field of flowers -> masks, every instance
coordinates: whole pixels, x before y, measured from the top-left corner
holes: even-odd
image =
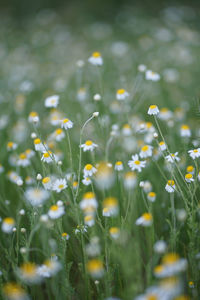
[[[0,27],[0,144],[0,299],[16,300],[41,299],[72,300],[86,299],[117,300],[185,300],[200,299],[200,167],[200,129],[199,125],[200,103],[200,54],[199,10],[189,7],[171,6],[161,10],[156,16],[140,8],[125,7],[109,21],[94,21],[82,18],[68,22],[68,12],[41,11],[35,17],[26,18],[19,27],[7,16],[1,16]]]

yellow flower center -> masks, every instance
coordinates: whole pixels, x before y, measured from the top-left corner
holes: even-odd
[[[57,211],[58,209],[58,205],[52,205],[50,208],[51,211]]]
[[[109,230],[110,234],[117,234],[119,232],[119,228],[117,227],[111,227]]]
[[[186,174],[185,177],[187,179],[191,179],[193,177],[192,174],[188,173],[190,174]]]
[[[14,223],[15,223],[13,218],[8,217],[4,219],[4,222],[9,225],[14,225]]]
[[[89,272],[94,272],[99,271],[103,269],[103,265],[102,261],[101,261],[97,259],[93,259],[89,261],[87,265],[87,268]]]
[[[147,296],[147,300],[157,300],[158,299],[157,296],[152,294],[152,295]]]
[[[125,93],[125,90],[123,89],[119,89],[116,91],[118,92],[116,93],[121,95]]]
[[[63,183],[62,185],[61,183],[58,187],[59,189],[63,189],[64,187]]]
[[[26,159],[26,155],[23,153],[19,155],[19,158],[22,160]]]
[[[144,146],[143,146],[141,150],[144,152],[145,152],[150,148],[146,145]]]
[[[141,216],[143,217],[145,221],[151,221],[152,219],[152,215],[149,213],[145,213]]]
[[[63,123],[68,123],[69,122],[69,118],[68,120],[67,118],[63,120]]]
[[[90,164],[87,164],[85,167],[86,170],[89,171],[94,167]]]
[[[147,195],[150,197],[155,197],[157,195],[153,192],[151,192]]]
[[[34,140],[34,144],[40,144],[41,142],[42,141],[38,138]]]
[[[116,198],[114,197],[109,197],[105,198],[103,202],[103,206],[104,208],[107,207],[107,208],[114,207],[118,205],[118,202]]]
[[[50,157],[50,152],[46,152],[42,155],[46,158]]]
[[[23,297],[25,294],[24,290],[19,285],[15,283],[8,283],[4,285],[3,290],[4,294],[10,298],[8,299],[19,299],[23,298]]]
[[[95,58],[97,58],[101,57],[101,56],[100,52],[93,52],[92,56]]]
[[[151,105],[150,108],[152,110],[157,108],[157,106],[155,105]]]
[[[63,132],[62,129],[60,129],[60,128],[56,130],[56,135],[59,135]]]
[[[162,262],[165,264],[172,264],[178,261],[179,259],[179,255],[175,253],[171,253],[167,254],[163,257]]]
[[[36,265],[33,263],[31,263],[27,262],[29,263],[24,263],[20,268],[21,270],[24,274],[29,276],[37,274],[36,273]]]
[[[37,117],[38,116],[37,112],[32,112],[28,115],[31,117]]]
[[[167,184],[171,186],[173,186],[175,184],[174,180],[168,180]]]
[[[92,192],[89,192],[85,193],[83,198],[86,199],[90,199],[95,198],[95,194]]]
[[[164,268],[162,265],[159,265],[154,268],[154,272],[158,274],[162,272]]]
[[[158,144],[161,146],[165,144],[164,141],[162,141]]]
[[[193,151],[194,153],[198,153],[198,149],[194,149]]]
[[[75,181],[74,180],[73,185],[74,188],[77,187],[78,183],[79,182]]]
[[[93,218],[91,215],[87,215],[89,216],[85,216],[84,221],[87,222],[91,221]]]
[[[187,172],[192,172],[194,169],[194,167],[192,166],[188,166],[187,168]]]
[[[85,143],[85,145],[90,146],[94,143],[90,140],[87,140]]]
[[[151,122],[147,122],[146,125],[149,130],[152,126],[152,123]]]
[[[183,130],[189,130],[189,126],[187,125],[182,125],[181,128]]]
[[[120,166],[118,165],[122,165],[122,162],[121,161],[117,161],[116,164],[116,165]]]
[[[13,142],[8,142],[7,146],[8,148],[12,148],[14,144]]]
[[[50,177],[45,177],[44,179],[43,177],[42,183],[46,184],[47,183],[50,181]]]
[[[138,160],[137,159],[134,163],[137,165],[140,165],[140,161]]]

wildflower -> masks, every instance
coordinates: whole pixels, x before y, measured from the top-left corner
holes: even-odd
[[[64,131],[60,128],[56,129],[56,130],[53,134],[53,135],[58,143],[59,142],[65,137],[65,135]]]
[[[147,199],[151,202],[155,202],[156,197],[156,193],[152,192],[149,192],[147,196]]]
[[[118,171],[122,171],[124,167],[123,168],[123,163],[121,161],[117,161],[115,164],[115,170]]]
[[[87,186],[91,184],[92,182],[90,178],[88,177],[84,177],[82,181],[83,184]]]
[[[41,141],[39,138],[38,138],[34,139],[35,152],[36,151],[45,152],[46,151],[46,147],[45,146]]]
[[[84,217],[84,221],[85,225],[86,225],[90,227],[92,227],[95,223],[95,221],[93,215],[87,215]]]
[[[8,151],[15,150],[18,146],[16,143],[12,142],[8,142],[7,145],[7,149]]]
[[[145,72],[145,76],[146,80],[148,80],[155,81],[155,82],[160,80],[160,75],[159,74],[152,71],[153,70],[148,70]]]
[[[83,172],[84,170],[84,177],[90,177],[97,172],[97,169],[95,167],[94,168],[92,164],[89,164],[85,165]]]
[[[38,206],[44,203],[49,197],[49,192],[44,189],[40,188],[35,188],[29,187],[25,192],[25,197],[28,202],[33,206]]]
[[[53,183],[52,185],[51,178],[49,177],[44,177],[42,180],[43,187],[47,190],[51,190],[53,187]]]
[[[3,220],[1,228],[4,233],[8,233],[8,234],[12,233],[13,229],[15,225],[15,220],[13,218],[9,217],[8,217],[4,219]]]
[[[181,160],[180,159],[178,156],[178,152],[174,152],[176,153],[171,153],[164,158],[169,162],[172,163],[174,163],[176,160],[177,162]]]
[[[35,154],[35,152],[31,149],[27,149],[25,152],[26,155],[28,159],[32,158]]]
[[[92,192],[88,192],[84,194],[83,197],[83,198],[80,203],[80,208],[83,210],[87,209],[89,207],[93,207],[95,210],[98,206],[98,203],[96,199],[95,194]]]
[[[91,64],[95,65],[100,66],[103,64],[103,60],[100,53],[98,52],[93,52],[92,55],[88,60]]]
[[[190,137],[191,135],[191,131],[188,125],[182,125],[181,128],[180,133],[181,137]]]
[[[54,154],[50,151],[46,152],[44,152],[42,156],[41,161],[48,163],[52,163],[55,159],[56,161],[56,158]]]
[[[79,147],[83,148],[84,153],[85,152],[88,151],[92,151],[97,147],[99,146],[97,145],[90,140],[87,140],[87,141]]]
[[[25,263],[23,263],[18,270],[19,277],[25,282],[28,284],[32,284],[40,282],[41,278],[38,273],[37,271],[37,267],[35,263],[27,262]]]
[[[59,111],[57,109],[53,108],[50,113],[49,117],[50,121],[50,124],[54,126],[60,126],[63,118],[63,114]]]
[[[75,234],[87,232],[87,226],[83,225],[77,225],[77,228],[75,230]]]
[[[101,189],[106,189],[110,188],[113,184],[115,179],[115,176],[113,170],[112,165],[109,164],[105,162],[101,162],[96,166],[97,170],[97,171],[95,174],[95,182],[98,188]]]
[[[4,172],[4,166],[3,168],[2,164],[0,164],[0,174]]]
[[[138,67],[138,71],[141,72],[145,72],[147,68],[146,65],[142,64],[141,63]]]
[[[159,254],[161,254],[165,253],[167,247],[166,242],[162,240],[158,240],[154,245],[154,251]]]
[[[124,89],[118,89],[116,95],[117,100],[125,100],[129,95],[129,93]]]
[[[67,239],[68,241],[70,237],[68,233],[64,232],[63,234],[62,232],[62,239],[66,241]]]
[[[144,145],[146,146],[143,146],[139,154],[141,158],[147,158],[152,156],[152,153],[153,147],[149,145]]]
[[[138,225],[140,225],[146,227],[151,226],[153,221],[152,216],[150,213],[144,213],[142,216],[137,219],[135,224]]]
[[[78,181],[73,181],[72,185],[73,189],[77,189],[78,185]]]
[[[124,124],[123,128],[122,129],[122,134],[125,136],[130,136],[132,132],[131,127],[129,124]]]
[[[109,230],[110,236],[114,239],[118,239],[120,234],[120,231],[118,227],[111,227]]]
[[[48,216],[52,219],[56,219],[60,217],[65,214],[64,208],[63,206],[53,205],[52,205],[49,210],[48,212]]]
[[[189,281],[188,284],[189,288],[194,288],[194,282],[193,281]]]
[[[39,121],[39,117],[37,112],[32,112],[29,114],[28,121],[31,123],[38,123]]]
[[[159,147],[161,151],[165,151],[167,149],[166,145],[164,141],[162,141],[159,143]]]
[[[94,259],[90,260],[87,264],[87,269],[91,276],[95,278],[101,278],[103,276],[104,270],[102,261],[98,259]]]
[[[20,166],[25,167],[31,164],[30,163],[30,162],[25,153],[21,153],[19,156],[18,160],[17,161],[17,165]]]
[[[169,253],[165,255],[162,260],[162,264],[158,266],[154,269],[154,274],[157,275],[155,276],[160,278],[164,277],[168,277],[176,275],[181,272],[185,271],[187,267],[187,260],[179,257],[180,256],[176,253]]]
[[[58,106],[59,102],[59,96],[57,95],[52,95],[54,96],[47,97],[45,100],[45,107],[52,107],[56,108]]]
[[[172,193],[175,191],[175,184],[174,180],[168,180],[167,185],[166,183],[165,189],[167,192]]]
[[[67,184],[66,179],[58,179],[54,182],[53,186],[53,190],[54,190],[58,193],[59,193],[63,190],[67,188]]]
[[[55,275],[61,270],[61,266],[60,262],[59,262],[55,259],[49,259],[45,261],[42,265],[38,267],[37,273],[42,277],[44,277],[48,278]]]
[[[124,185],[126,189],[133,189],[136,185],[137,181],[136,174],[135,172],[129,171],[130,172],[126,172],[124,176]]]
[[[101,99],[101,95],[99,94],[95,94],[93,97],[94,100],[96,101],[100,101]]]
[[[164,107],[160,109],[159,116],[158,115],[159,119],[160,119],[164,121],[166,121],[170,120],[173,116],[173,114],[168,108]]]
[[[194,181],[193,176],[191,173],[189,173],[185,175],[185,178],[186,182],[190,183]]]
[[[4,283],[3,289],[3,293],[7,300],[28,300],[30,299],[23,288],[19,285],[19,284],[10,282],[5,284]]]
[[[139,172],[141,172],[143,167],[144,168],[145,168],[146,162],[147,161],[139,161],[139,158],[137,154],[136,155],[132,155],[132,160],[130,160],[128,161],[128,165],[131,169],[132,171],[137,170]]]
[[[187,166],[187,169],[186,169],[188,173],[194,174],[194,167],[191,165]]]
[[[115,216],[117,215],[119,210],[118,203],[117,199],[114,197],[108,197],[103,200],[103,216],[108,217]]]
[[[61,124],[61,128],[64,128],[65,130],[69,129],[73,127],[73,122],[71,121],[67,118],[66,118],[62,120]]]
[[[148,110],[148,114],[151,115],[157,115],[159,113],[159,109],[158,109],[157,105],[151,105]]]
[[[196,148],[198,149],[189,150],[188,152],[190,156],[193,160],[199,157],[200,157],[200,148]]]

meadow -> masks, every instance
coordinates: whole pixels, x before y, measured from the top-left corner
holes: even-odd
[[[199,10],[191,6],[167,6],[154,14],[140,7],[125,7],[109,20],[95,21],[87,16],[85,20],[80,11],[76,21],[64,11],[43,10],[33,17],[25,18],[19,27],[8,15],[1,16],[0,27],[0,143],[0,299],[17,300],[67,299],[72,300],[86,299],[115,300],[185,300],[200,299],[200,217],[199,188],[200,176],[199,161],[200,157],[199,98],[200,54]]]

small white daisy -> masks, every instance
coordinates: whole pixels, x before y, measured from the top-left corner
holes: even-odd
[[[95,65],[100,66],[103,64],[103,60],[101,55],[100,52],[93,52],[92,55],[88,60],[91,64]]]
[[[52,205],[49,210],[48,212],[48,216],[52,219],[56,219],[64,215],[65,213],[64,207],[63,206],[53,205]]]
[[[9,217],[8,217],[4,219],[3,219],[1,228],[4,233],[8,233],[9,234],[13,232],[13,229],[15,225],[15,220],[13,218]]]
[[[52,163],[55,159],[56,161],[55,155],[50,151],[46,152],[44,152],[42,156],[41,161],[48,163]]]
[[[59,193],[63,190],[67,188],[67,184],[66,179],[58,179],[54,182],[53,186],[53,190],[54,190],[58,193]]]
[[[148,114],[151,115],[157,115],[159,113],[159,109],[158,109],[157,105],[151,105],[148,110]]]
[[[178,156],[178,152],[174,152],[176,153],[170,153],[170,155],[167,155],[165,158],[168,162],[173,163],[176,161],[179,162],[180,160],[180,158]]]
[[[98,145],[94,143],[90,140],[87,140],[87,141],[79,147],[83,148],[83,149],[84,152],[89,151],[93,151],[97,146],[98,148]]]
[[[149,213],[144,213],[143,215],[136,220],[135,224],[138,225],[146,227],[151,226],[153,221],[152,215]]]
[[[167,149],[166,145],[164,141],[162,141],[159,143],[159,147],[161,151],[165,151]]]
[[[49,197],[49,192],[44,189],[40,188],[35,188],[29,187],[25,192],[25,197],[28,202],[33,206],[38,206],[44,203]]]
[[[64,128],[65,130],[69,129],[73,127],[73,122],[71,121],[67,118],[66,118],[62,120],[61,123],[61,128]]]
[[[129,93],[124,89],[118,89],[116,93],[116,99],[119,100],[125,100],[129,95]]]
[[[86,165],[85,166],[83,171],[84,173],[84,177],[90,177],[97,172],[97,170],[92,164],[88,164]]]
[[[153,146],[147,145],[146,145],[142,147],[140,152],[139,154],[141,158],[147,158],[152,156],[153,152]]]
[[[191,135],[191,131],[188,125],[182,125],[180,131],[181,138],[182,137],[190,137]]]
[[[167,185],[166,183],[165,189],[167,192],[172,193],[175,191],[175,184],[174,180],[168,180]]]
[[[117,161],[115,164],[115,167],[114,167],[116,171],[122,171],[124,169],[123,164],[121,161]]]
[[[188,152],[190,156],[193,160],[199,157],[200,157],[200,148],[196,148],[198,149],[189,150]]]
[[[59,96],[57,95],[52,95],[54,96],[47,97],[45,100],[45,107],[51,107],[49,108],[53,107],[56,108],[58,106],[59,102]]]
[[[83,184],[87,186],[91,184],[92,182],[90,178],[88,177],[84,177],[82,181]]]
[[[65,133],[64,133],[63,129],[59,128],[57,129],[56,129],[54,133],[53,134],[53,135],[57,142],[59,142],[65,137]]]
[[[46,147],[41,141],[39,138],[38,138],[34,139],[35,152],[36,151],[45,152],[46,151]]]
[[[148,80],[155,81],[155,82],[160,80],[160,75],[159,74],[152,71],[153,70],[148,70],[145,72],[145,76],[146,80]]]
[[[42,183],[45,189],[48,190],[52,190],[53,189],[53,185],[51,181],[51,178],[49,177],[45,177],[42,179]]]
[[[38,123],[39,121],[39,117],[37,112],[32,112],[29,114],[28,121],[30,123]]]
[[[26,154],[25,153],[21,153],[19,156],[18,160],[17,161],[17,165],[20,166],[25,167],[30,165],[30,163],[29,159],[28,159]]]
[[[140,162],[139,157],[136,153],[136,155],[132,155],[132,160],[130,160],[128,161],[128,165],[131,169],[132,171],[137,170],[139,172],[141,172],[143,167],[144,169],[146,165],[146,161],[141,161]]]
[[[193,176],[191,173],[189,173],[185,175],[185,178],[186,182],[190,183],[194,181]]]

